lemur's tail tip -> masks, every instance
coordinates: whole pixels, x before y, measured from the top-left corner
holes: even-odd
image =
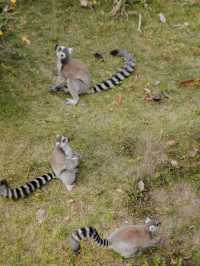
[[[111,50],[110,53],[112,56],[117,56],[119,53],[119,49],[113,49],[115,50]]]

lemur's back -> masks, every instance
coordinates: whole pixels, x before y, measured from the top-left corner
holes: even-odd
[[[84,63],[77,59],[70,59],[67,63],[63,65],[62,72],[63,77],[66,79],[76,80],[78,79],[82,81],[87,84],[90,84],[91,76],[90,78],[90,73],[87,66]]]
[[[135,247],[142,246],[148,241],[151,241],[150,234],[145,230],[145,226],[141,225],[131,225],[129,226],[125,226],[120,228],[113,232],[110,238],[112,242],[114,241],[115,243],[119,241],[122,242],[128,242],[131,244],[137,246]]]

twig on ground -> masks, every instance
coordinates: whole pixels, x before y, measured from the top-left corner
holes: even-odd
[[[137,30],[140,32],[142,32],[141,28],[142,22],[142,17],[141,13],[139,13],[138,18],[138,26]]]

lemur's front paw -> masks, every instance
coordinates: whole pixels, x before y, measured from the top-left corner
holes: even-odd
[[[66,99],[64,103],[67,105],[76,105],[78,101],[79,100],[71,99]]]

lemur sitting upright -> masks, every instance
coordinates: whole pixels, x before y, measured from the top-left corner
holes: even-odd
[[[112,50],[111,53],[114,56],[124,57],[124,63],[122,68],[121,68],[109,78],[96,85],[91,88],[91,75],[86,65],[80,61],[76,59],[72,59],[71,56],[74,48],[69,48],[62,46],[56,45],[55,48],[57,59],[57,68],[58,74],[56,84],[50,86],[50,92],[56,92],[62,90],[66,92],[71,94],[72,98],[65,101],[66,104],[75,105],[78,103],[80,94],[83,94],[91,91],[94,93],[107,90],[117,85],[130,75],[134,71],[135,65],[134,57],[125,50]]]
[[[56,176],[60,179],[61,179],[64,184],[68,190],[68,192],[72,190],[75,184],[76,179],[76,175],[78,171],[78,166],[80,161],[80,157],[78,153],[72,150],[70,146],[69,147],[69,142],[67,138],[63,136],[57,136],[57,139],[55,147],[52,155],[50,160],[51,166]]]
[[[57,136],[56,144],[51,157],[50,161],[53,172],[35,178],[35,179],[31,180],[20,186],[15,188],[10,188],[6,180],[4,179],[0,181],[0,195],[7,198],[16,200],[28,196],[38,189],[50,182],[53,179],[57,178],[61,180],[69,191],[71,191],[74,185],[76,178],[77,168],[79,164],[79,156],[76,152],[72,151],[67,138],[63,136]]]

